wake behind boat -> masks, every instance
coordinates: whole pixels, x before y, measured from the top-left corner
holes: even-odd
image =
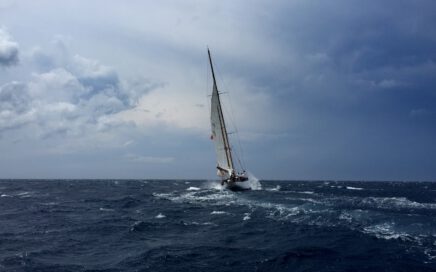
[[[237,183],[246,182],[248,179],[245,169],[241,166],[240,172],[236,170],[234,165],[232,151],[225,122],[220,99],[220,94],[218,90],[211,55],[209,48],[208,51],[208,55],[213,81],[213,87],[211,99],[211,128],[212,132],[211,139],[214,141],[217,158],[217,174],[221,179],[221,185],[232,190],[246,190],[250,188],[246,186],[241,186]]]

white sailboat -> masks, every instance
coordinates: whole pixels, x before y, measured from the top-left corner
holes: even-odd
[[[244,169],[242,169],[238,172],[234,165],[232,153],[232,149],[230,144],[220,100],[220,94],[217,86],[211,55],[208,48],[208,54],[211,70],[213,81],[213,87],[211,99],[211,127],[212,133],[211,138],[215,144],[217,159],[217,174],[221,179],[221,184],[230,189],[237,189],[237,183],[247,181],[248,178]]]

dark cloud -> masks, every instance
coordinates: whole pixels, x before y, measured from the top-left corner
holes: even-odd
[[[401,116],[393,114],[402,112],[405,116],[412,108],[428,108],[428,101],[435,102],[436,92],[436,37],[430,26],[436,25],[436,18],[433,13],[436,8],[435,1],[422,1],[418,4],[406,1],[374,1],[362,3],[358,1],[316,1],[312,2],[302,1],[286,2],[273,12],[274,16],[268,17],[269,23],[264,25],[264,29],[273,40],[281,45],[284,61],[260,76],[258,66],[246,72],[247,77],[251,77],[256,84],[267,87],[281,99],[277,102],[317,112],[325,110],[324,114],[344,114],[345,109],[349,118],[362,114],[370,114],[370,108],[379,114],[391,114],[392,119]]]
[[[262,16],[262,25],[258,28],[276,44],[280,44],[280,50],[283,60],[268,67],[262,66],[263,74],[258,75],[259,67],[254,66],[250,68],[236,66],[236,73],[244,71],[244,76],[251,77],[254,82],[268,86],[272,83],[277,91],[282,86],[288,88],[290,84],[299,89],[307,88],[314,89],[323,88],[322,92],[337,82],[345,83],[341,89],[334,85],[329,92],[349,91],[351,86],[347,84],[362,80],[371,81],[372,87],[386,87],[385,83],[378,86],[378,82],[393,80],[407,84],[402,78],[404,69],[411,69],[436,62],[436,36],[432,26],[436,25],[436,18],[433,12],[436,8],[436,1],[422,1],[418,4],[410,1],[373,1],[362,3],[358,1],[340,1],[285,1],[278,5],[272,5],[263,12],[256,11],[252,16]],[[303,80],[310,78],[324,81],[318,86],[307,86]],[[411,82],[416,83],[423,78],[411,78]]]
[[[18,57],[19,53],[18,43],[15,42],[6,31],[1,28],[0,29],[0,66],[9,66],[17,64],[19,59]]]
[[[436,23],[436,1],[411,2],[407,1],[295,1],[283,3],[272,12],[266,12],[261,28],[275,44],[279,44],[283,60],[268,66],[247,68],[228,60],[233,72],[241,74],[256,86],[260,86],[270,91],[275,107],[283,109],[283,120],[276,120],[289,135],[273,153],[275,157],[283,149],[282,165],[276,169],[276,173],[282,173],[287,164],[294,165],[292,170],[296,177],[322,178],[327,177],[340,178],[389,179],[402,178],[434,179],[435,173],[433,167],[422,167],[435,159],[433,152],[436,146],[432,138],[436,137],[434,113],[436,109],[436,37],[433,27]],[[402,169],[397,174],[392,170],[400,165]],[[268,163],[258,163],[259,167],[272,165]],[[265,148],[272,148],[274,144],[266,143]]]

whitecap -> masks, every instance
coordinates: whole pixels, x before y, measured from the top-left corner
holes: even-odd
[[[424,253],[427,257],[429,260],[433,260],[436,259],[436,250],[435,250],[431,248],[426,248],[424,251]]]
[[[436,204],[434,203],[421,203],[413,201],[410,200],[405,197],[370,197],[362,199],[362,204],[373,206],[373,205],[377,207],[378,208],[384,208],[388,209],[397,208],[404,208],[427,209],[436,209]]]
[[[280,185],[275,186],[277,187],[272,188],[268,188],[265,190],[270,191],[280,191],[281,187]]]
[[[227,214],[227,212],[223,211],[212,211],[211,214]]]
[[[102,211],[111,212],[109,211],[114,211],[114,209],[112,209],[100,207],[99,210]]]
[[[339,219],[342,220],[347,221],[345,222],[351,223],[353,218],[351,214],[347,212],[344,211],[343,210],[339,216]]]
[[[159,213],[155,218],[159,219],[167,217],[161,213]]]
[[[58,205],[60,203],[56,202],[43,202],[45,203],[40,203],[41,205],[50,206]]]
[[[202,190],[200,191],[190,191],[185,193],[179,194],[178,192],[168,193],[153,193],[153,196],[164,199],[167,199],[176,202],[188,202],[203,203],[220,205],[224,205],[235,200],[236,196],[232,193],[226,190],[218,191],[208,191]]]
[[[218,226],[217,224],[210,222],[205,222],[201,223],[194,221],[192,222],[185,222],[182,224],[187,225],[202,225],[206,226],[209,225]]]
[[[222,191],[224,188],[219,181],[207,181],[203,184],[202,188],[203,187],[207,189],[211,189],[218,190]]]
[[[185,190],[190,191],[196,191],[200,190],[200,188],[191,186],[192,187],[190,187]]]
[[[363,232],[369,234],[373,235],[378,238],[381,239],[389,240],[394,239],[400,239],[405,241],[409,241],[413,240],[410,235],[404,232],[399,232],[394,230],[394,228],[393,223],[382,223],[380,224],[373,225],[366,227],[363,228]]]
[[[250,214],[251,213],[244,213],[243,221],[244,219],[244,221],[249,220],[251,219]]]
[[[28,196],[32,193],[30,192],[25,191],[25,192],[18,193],[17,196],[24,197],[30,197]]]
[[[363,188],[358,187],[346,186],[346,189],[351,190],[363,190]]]
[[[10,195],[4,194],[3,193],[0,197],[13,197]]]
[[[298,198],[298,200],[300,200],[313,203],[316,204],[324,204],[324,202],[311,198]],[[288,198],[286,199],[290,199],[292,198]]]

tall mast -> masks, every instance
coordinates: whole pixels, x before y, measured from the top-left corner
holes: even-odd
[[[218,104],[218,110],[220,122],[220,124],[222,128],[222,135],[224,143],[224,147],[228,164],[231,168],[233,171],[234,167],[231,152],[230,146],[228,138],[228,134],[226,128],[224,120],[224,118],[221,106],[220,98],[217,85],[212,62],[211,54],[209,49],[208,48],[208,53],[211,70],[213,79],[213,91],[216,92],[217,96]]]

